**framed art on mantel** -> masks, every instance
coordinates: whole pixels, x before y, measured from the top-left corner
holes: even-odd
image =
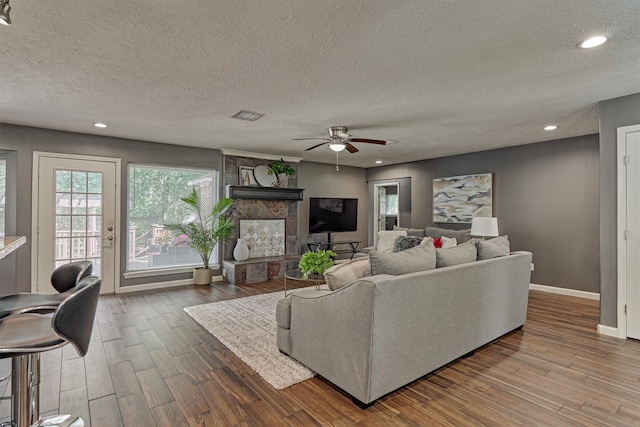
[[[243,166],[238,166],[238,185],[245,186],[256,186],[258,185],[255,178],[254,171],[255,167]]]
[[[487,217],[492,217],[492,172],[483,174],[465,175],[433,179],[433,223],[471,223],[474,216]]]

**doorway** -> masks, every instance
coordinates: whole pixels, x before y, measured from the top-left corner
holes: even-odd
[[[637,261],[640,257],[640,125],[635,125],[618,128],[617,137],[618,204],[617,208],[618,280],[618,337],[640,339],[640,265]]]
[[[93,262],[92,275],[102,277],[101,293],[113,293],[117,290],[116,279],[119,275],[119,214],[120,160],[116,159],[34,152],[32,242],[32,293],[56,293],[50,282],[51,272],[59,266],[73,261],[88,260]]]
[[[377,242],[377,236],[379,231],[388,230],[393,230],[394,226],[400,226],[399,219],[399,198],[400,186],[399,182],[387,182],[383,183],[374,184],[374,192],[375,196],[374,205],[374,216],[373,220],[374,228],[374,242]]]

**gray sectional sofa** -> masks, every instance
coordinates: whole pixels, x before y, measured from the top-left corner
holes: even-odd
[[[294,358],[351,395],[356,403],[364,406],[389,393],[524,325],[526,316],[532,254],[528,252],[514,252],[506,256],[395,276],[383,274],[363,278],[334,291],[302,289],[279,301],[277,309],[277,343],[280,350]]]

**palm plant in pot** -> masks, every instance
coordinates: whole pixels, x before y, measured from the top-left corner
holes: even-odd
[[[193,269],[193,283],[197,285],[209,285],[213,277],[209,265],[209,260],[216,245],[227,240],[231,237],[235,226],[233,220],[224,214],[233,202],[228,198],[221,198],[215,204],[210,197],[203,197],[194,187],[189,194],[181,199],[187,206],[192,216],[189,220],[179,224],[168,224],[164,227],[170,230],[177,236],[182,235],[187,237],[180,244],[186,245],[198,252],[204,265]]]

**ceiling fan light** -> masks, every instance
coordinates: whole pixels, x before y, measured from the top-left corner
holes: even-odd
[[[339,152],[345,149],[346,147],[346,145],[342,142],[333,142],[329,144],[329,148],[334,151],[337,152]]]

